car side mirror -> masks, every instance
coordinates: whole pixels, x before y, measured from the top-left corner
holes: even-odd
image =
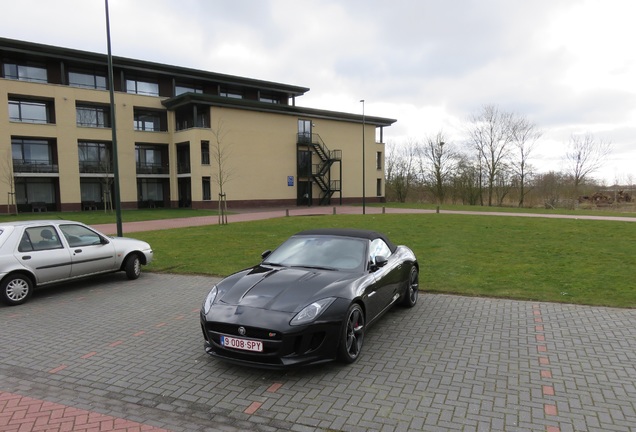
[[[271,250],[267,250],[265,251],[261,254],[261,258],[264,260],[268,256],[270,255],[272,251]]]
[[[376,256],[371,264],[371,271],[375,271],[382,267],[383,267],[387,264],[388,260],[386,257],[379,255],[377,256]]]

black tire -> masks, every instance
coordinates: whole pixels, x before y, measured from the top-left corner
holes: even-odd
[[[33,282],[26,274],[16,273],[6,277],[0,284],[1,296],[2,301],[9,306],[13,306],[23,304],[29,299],[33,292]]]
[[[141,274],[141,261],[139,257],[135,252],[126,258],[124,265],[124,270],[128,279],[133,280],[137,279]]]
[[[408,283],[401,305],[405,307],[411,308],[415,306],[417,302],[419,295],[419,272],[417,267],[413,266],[410,271]]]
[[[338,356],[338,360],[344,363],[352,363],[356,361],[361,352],[364,338],[365,324],[365,319],[363,311],[359,304],[353,303],[348,309],[341,333],[341,339],[339,345]]]

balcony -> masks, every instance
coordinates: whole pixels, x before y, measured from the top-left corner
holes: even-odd
[[[79,167],[80,173],[98,173],[109,174],[113,172],[112,167],[110,163],[106,163],[102,161],[79,161]]]
[[[13,159],[13,169],[14,173],[59,173],[59,168],[57,164],[51,164],[50,162],[41,160],[19,160]]]
[[[161,164],[162,163],[137,163],[136,168],[137,175],[142,174],[169,174],[169,167]]]

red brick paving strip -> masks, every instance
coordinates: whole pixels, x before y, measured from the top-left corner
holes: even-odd
[[[7,432],[37,431],[56,432],[70,431],[79,432],[91,431],[110,432],[136,432],[140,431],[157,432],[170,432],[167,430],[102,414],[23,396],[17,394],[0,391],[0,431]]]
[[[544,413],[548,416],[557,416],[558,414],[557,406],[550,403],[544,403]],[[554,387],[550,385],[542,385],[542,392],[544,397],[549,396],[554,396],[555,392]],[[535,323],[542,323],[540,305],[533,305],[533,313],[535,317]],[[540,373],[541,379],[552,379],[552,371],[547,369],[541,369]],[[550,364],[548,357],[540,356],[539,359],[539,364],[542,366],[546,366]],[[546,432],[561,432],[560,427],[552,426],[546,426]],[[538,345],[537,349],[539,353],[548,353],[547,345]],[[536,342],[547,342],[544,334],[536,334]],[[540,332],[546,331],[543,325],[535,325],[535,331]]]

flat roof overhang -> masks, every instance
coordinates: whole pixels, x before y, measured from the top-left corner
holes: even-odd
[[[246,87],[288,94],[291,97],[304,95],[310,88],[298,86],[231,75],[164,64],[121,57],[113,56],[113,67],[143,73],[167,76],[182,79],[200,80],[222,84]],[[98,53],[48,45],[4,38],[0,38],[0,54],[10,53],[27,58],[41,57],[43,60],[52,59],[85,65],[95,65],[106,67],[108,63],[107,55]]]
[[[207,94],[193,93],[190,92],[171,98],[163,100],[162,103],[168,110],[175,110],[193,105],[205,105],[255,111],[307,117],[318,119],[325,119],[358,123],[365,123],[373,125],[377,127],[385,127],[390,126],[398,120],[394,119],[357,114],[325,110],[311,108],[270,103],[244,99],[237,99]]]

